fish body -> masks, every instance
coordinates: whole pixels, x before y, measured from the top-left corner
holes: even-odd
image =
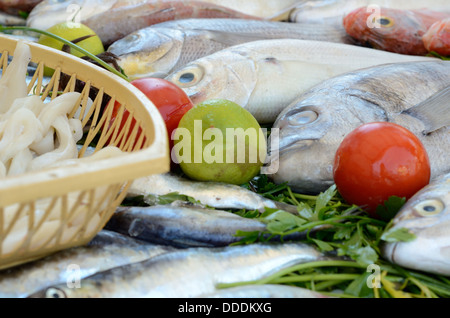
[[[441,275],[450,276],[450,173],[441,176],[425,187],[408,200],[395,217],[393,221],[392,228],[394,230],[398,228],[406,228],[416,236],[414,240],[407,242],[400,242],[386,243],[382,248],[382,255],[389,261],[404,267],[436,274]]]
[[[343,18],[352,11],[360,7],[372,6],[372,13],[376,13],[376,7],[381,7],[408,10],[414,10],[427,9],[437,11],[450,12],[450,3],[446,0],[432,0],[428,1],[424,0],[411,1],[407,0],[317,0],[313,1],[304,1],[298,5],[295,9],[291,11],[290,20],[294,22],[298,22],[323,23],[331,25],[337,25],[342,26]]]
[[[27,296],[50,285],[70,282],[74,283],[74,279],[86,277],[95,273],[106,270],[113,267],[140,261],[173,250],[169,247],[165,246],[159,246],[139,241],[115,232],[103,230],[96,235],[88,245],[73,248],[61,251],[36,261],[0,271],[0,298],[22,298]],[[77,266],[76,270],[73,266]]]
[[[427,31],[422,38],[425,48],[430,52],[435,52],[443,56],[450,56],[450,18],[447,18],[440,21],[435,22]]]
[[[364,6],[353,11],[344,18],[344,28],[348,34],[362,44],[367,44],[375,48],[383,50],[402,54],[419,55],[426,55],[430,51],[424,46],[423,36],[434,23],[450,17],[450,13],[441,12],[429,10],[408,10],[384,8],[380,8],[380,17],[374,17],[373,13]]]
[[[75,297],[82,298],[86,297],[119,298],[191,298],[213,293],[218,283],[229,283],[250,281],[260,279],[292,265],[326,259],[328,258],[309,245],[297,243],[271,244],[255,243],[257,244],[212,248],[190,248],[160,255],[144,261],[118,267],[84,278],[81,282],[80,288],[70,289],[64,284],[51,286],[30,296],[35,298],[44,297]]]
[[[261,123],[273,123],[280,112],[305,91],[315,85],[331,77],[358,69],[388,63],[428,60],[433,58],[403,55],[347,44],[318,41],[286,39],[254,41],[230,47],[191,62],[181,69],[170,74],[166,79],[175,83],[185,91],[195,105],[206,100],[218,98],[231,100],[245,108]]]
[[[320,293],[304,288],[285,285],[265,284],[267,285],[247,285],[222,289],[219,289],[215,292],[208,295],[202,295],[203,298],[330,298]]]
[[[244,19],[185,19],[181,20],[173,20],[161,23],[136,31],[113,43],[107,50],[119,57],[118,63],[130,79],[145,77],[164,77],[192,61],[211,54],[231,46],[256,40],[290,38],[345,43],[349,44],[353,42],[343,29],[339,29],[332,26],[312,24],[307,24]]]
[[[246,231],[262,231],[266,229],[265,224],[257,220],[253,219],[244,218],[233,213],[220,210],[210,209],[198,206],[176,204],[145,207],[128,207],[118,208],[106,225],[105,229],[117,232],[142,240],[158,244],[169,245],[182,248],[193,247],[206,247],[227,246],[240,240],[236,235],[237,230]]]
[[[266,208],[281,209],[288,212],[297,213],[297,207],[284,203],[271,200],[266,198],[261,195],[237,185],[215,182],[210,182],[192,181],[169,172],[164,174],[157,174],[136,179],[130,187],[127,194],[128,197],[144,196],[144,201],[150,205],[156,205],[160,197],[173,193],[191,197],[200,202],[201,204],[218,209],[236,209],[257,210],[263,213]]]
[[[334,183],[332,173],[334,156],[340,144],[346,135],[364,123],[382,121],[394,122],[410,130],[421,140],[427,151],[431,165],[431,177],[434,178],[445,172],[450,170],[450,163],[448,159],[448,150],[450,146],[450,126],[448,97],[446,102],[436,103],[441,112],[436,120],[446,121],[441,129],[435,130],[427,128],[426,122],[413,112],[414,107],[450,85],[450,63],[445,61],[418,62],[387,64],[347,73],[325,81],[309,90],[295,101],[280,114],[273,127],[279,130],[279,147],[277,156],[269,156],[270,160],[277,161],[280,169],[270,177],[277,183],[287,182],[294,190],[315,193],[325,190]],[[426,116],[434,112],[425,108],[420,111]],[[424,135],[424,130],[432,132]]]

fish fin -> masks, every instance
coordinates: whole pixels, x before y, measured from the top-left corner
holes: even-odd
[[[435,94],[418,104],[402,112],[415,117],[418,118],[424,122],[425,126],[424,134],[429,134],[445,126],[450,125],[450,86],[447,87],[439,91]]]
[[[238,33],[229,32],[223,31],[201,29],[195,29],[196,31],[200,31],[208,34],[210,40],[227,45],[235,45],[240,43],[244,43],[252,41],[263,40],[270,38],[262,34]]]
[[[292,11],[298,6],[305,3],[305,0],[301,0],[276,13],[271,16],[265,18],[264,20],[273,21],[289,21],[290,16]]]

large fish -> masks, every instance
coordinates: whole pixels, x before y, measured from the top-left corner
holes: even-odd
[[[432,179],[450,170],[450,163],[448,159],[448,150],[450,146],[450,110],[448,86],[450,85],[450,61],[428,61],[424,62],[400,63],[383,65],[344,74],[323,82],[305,93],[282,112],[273,126],[278,129],[280,141],[278,155],[269,159],[279,162],[279,170],[271,176],[275,182],[287,182],[295,190],[307,192],[317,192],[325,190],[334,183],[332,173],[334,155],[339,145],[347,134],[364,123],[380,121],[390,121],[405,127],[418,136],[424,145],[430,158]],[[443,97],[439,93],[442,89]]]
[[[450,174],[444,174],[418,192],[408,200],[395,217],[393,221],[393,230],[400,228],[405,228],[412,232],[416,237],[414,240],[407,242],[386,243],[382,248],[382,255],[390,261],[401,266],[422,271],[443,275],[450,276]]]
[[[114,268],[82,279],[80,288],[69,288],[64,284],[50,286],[30,296],[36,298],[44,297],[107,298],[142,298],[146,297],[157,298],[188,298],[211,294],[217,290],[216,285],[222,283],[230,283],[250,281],[260,279],[292,265],[322,260],[329,258],[309,245],[289,243],[281,244],[257,244],[210,248],[191,248],[160,255],[144,261]]]
[[[215,182],[209,182],[193,181],[169,172],[164,174],[157,174],[136,179],[130,187],[127,194],[128,198],[143,196],[143,201],[149,205],[157,205],[161,197],[175,193],[193,198],[203,205],[219,209],[237,209],[257,210],[263,213],[266,208],[279,209],[293,213],[297,213],[297,208],[293,205],[268,199],[261,195],[237,185]]]
[[[424,44],[423,37],[425,34],[434,23],[450,17],[450,13],[441,12],[429,10],[408,10],[384,8],[380,8],[380,14],[377,18],[364,6],[353,11],[346,16],[343,21],[346,32],[353,38],[363,45],[367,44],[372,47],[383,50],[402,54],[419,55],[425,55],[429,52]]]
[[[273,123],[280,112],[305,91],[314,85],[334,76],[357,69],[388,63],[428,60],[433,58],[396,54],[353,45],[320,41],[298,40],[290,39],[255,41],[234,46],[190,62],[184,67],[165,77],[183,89],[195,104],[214,98],[228,99],[240,105],[246,109],[261,123]]]
[[[242,19],[184,19],[164,22],[136,31],[113,43],[107,50],[119,57],[118,63],[130,79],[145,77],[164,77],[188,63],[201,57],[206,56],[231,46],[256,40],[289,38],[335,42],[351,44],[352,40],[346,33],[344,29],[326,25],[308,24]]]
[[[443,56],[450,56],[450,18],[435,22],[428,30],[423,36],[422,39],[424,43],[425,48],[430,52],[435,52]]]
[[[61,251],[36,261],[17,266],[12,268],[0,271],[0,298],[21,298],[29,295],[50,285],[64,283],[76,283],[74,279],[80,279],[101,271],[114,267],[144,260],[154,256],[175,250],[167,246],[160,246],[142,242],[112,231],[103,230],[96,235],[90,243],[86,246],[77,247]]]
[[[304,1],[297,6],[290,14],[290,20],[296,22],[323,23],[331,25],[337,25],[342,26],[343,17],[359,7],[367,6],[371,6],[371,12],[378,15],[377,8],[382,7],[397,9],[410,10],[430,9],[428,10],[450,12],[450,2],[446,0],[417,0],[413,1],[407,0],[317,0],[313,1]]]
[[[162,22],[172,20],[190,18],[236,18],[259,19],[258,17],[248,15],[238,11],[233,10],[223,6],[201,1],[153,0],[141,1],[125,0],[107,1],[99,6],[98,10],[94,7],[96,1],[85,3],[81,0],[77,1],[65,1],[66,5],[70,2],[74,7],[78,5],[87,12],[81,11],[77,13],[80,21],[95,31],[105,45],[106,46],[131,33],[145,27]],[[31,13],[27,21],[27,25],[34,27],[49,27],[50,23],[46,18],[49,13],[57,14],[63,10],[57,3],[52,11],[53,4],[49,3],[40,3]],[[62,17],[57,20],[67,21]]]

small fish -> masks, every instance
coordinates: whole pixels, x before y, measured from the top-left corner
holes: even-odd
[[[358,8],[370,6],[373,14],[378,14],[377,10],[381,7],[406,10],[418,10],[427,8],[427,9],[435,11],[450,12],[450,3],[446,0],[417,0],[413,1],[407,0],[317,0],[313,1],[304,1],[297,6],[290,14],[290,21],[308,23],[324,23],[330,25],[342,26],[343,18],[352,11]]]
[[[441,12],[429,10],[408,10],[384,8],[380,8],[379,16],[375,16],[372,12],[365,7],[361,7],[348,14],[344,19],[344,27],[347,33],[361,44],[370,46],[374,48],[402,54],[417,55],[425,55],[429,52],[424,45],[423,36],[435,22],[450,17],[450,13]]]
[[[408,200],[395,217],[393,221],[393,230],[400,228],[406,228],[417,237],[411,241],[387,243],[382,247],[382,255],[389,261],[404,267],[436,274],[441,275],[450,276],[450,173],[441,176],[425,187]]]
[[[445,172],[450,170],[450,163],[448,159],[448,150],[450,146],[450,94],[446,88],[450,85],[450,62],[437,60],[433,61],[387,64],[359,70],[341,75],[323,82],[302,95],[281,113],[273,127],[280,129],[278,156],[269,159],[279,163],[279,171],[270,176],[277,184],[286,182],[296,191],[317,193],[326,189],[334,183],[332,173],[334,156],[338,147],[346,135],[364,123],[380,121],[394,122],[412,131],[424,144],[431,162],[431,177],[434,178]],[[441,114],[433,117],[434,113]]]
[[[255,243],[257,244],[210,248],[191,248],[163,254],[143,261],[118,267],[92,275],[81,280],[81,288],[68,288],[66,284],[52,285],[30,296],[34,298],[82,298],[86,297],[95,298],[183,298],[197,297],[215,292],[217,284],[251,281],[261,279],[282,269],[298,264],[328,259],[330,258],[309,245],[297,243],[271,244]]]
[[[27,296],[50,285],[70,282],[75,283],[74,279],[86,277],[95,273],[109,269],[113,267],[140,261],[167,252],[175,250],[167,246],[160,246],[142,242],[112,231],[101,230],[87,246],[83,246],[67,249],[38,260],[8,269],[0,271],[0,298],[22,298]]]
[[[423,36],[422,39],[424,43],[425,48],[430,52],[435,52],[443,56],[450,56],[450,18],[435,22],[428,30]]]
[[[165,78],[181,87],[191,99],[193,103],[197,104],[206,100],[218,98],[231,100],[245,108],[262,124],[273,123],[280,112],[305,91],[315,85],[331,77],[347,72],[367,67],[388,63],[431,60],[435,58],[402,55],[348,44],[292,39],[276,39],[255,41],[233,46],[196,60],[189,63],[184,67]]]
[[[297,213],[296,206],[268,199],[259,194],[239,186],[225,183],[193,181],[170,173],[152,175],[137,179],[133,183],[128,190],[127,197],[133,197],[144,196],[144,202],[150,205],[156,205],[160,197],[173,193],[191,197],[198,201],[203,205],[219,209],[238,209],[257,210],[263,213],[266,208],[280,209],[292,213]]]
[[[136,31],[113,43],[107,50],[119,57],[118,63],[130,79],[145,77],[163,77],[192,61],[231,46],[256,40],[290,38],[325,41],[351,44],[353,42],[343,29],[338,29],[332,26],[322,25],[242,19],[184,19],[182,20],[173,20],[161,23]]]
[[[263,285],[247,285],[236,287],[232,287],[223,289],[219,289],[214,293],[200,296],[203,298],[331,298],[318,292],[313,291],[309,289],[286,285],[267,284]]]

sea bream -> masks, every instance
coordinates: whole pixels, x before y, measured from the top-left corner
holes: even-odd
[[[350,36],[363,45],[368,45],[374,48],[397,53],[413,55],[425,55],[430,52],[425,46],[423,37],[433,24],[446,18],[450,18],[450,13],[428,10],[408,10],[384,8],[380,8],[380,14],[377,18],[365,7],[361,7],[346,15],[343,21],[345,30]]]
[[[376,15],[380,12],[376,10],[380,7],[408,10],[415,10],[426,9],[445,12],[450,12],[450,2],[447,0],[417,0],[413,1],[407,0],[315,0],[313,1],[303,1],[297,5],[295,9],[291,11],[289,20],[295,22],[312,23],[316,23],[342,26],[342,21],[345,15],[358,8],[370,6],[372,14]]]
[[[48,287],[30,296],[34,298],[46,297],[51,298],[180,298],[202,297],[217,291],[216,285],[223,283],[245,282],[261,279],[278,271],[293,265],[323,260],[331,259],[310,245],[299,243],[270,244],[266,243],[254,243],[256,244],[209,248],[191,248],[163,254],[140,262],[113,268],[109,270],[92,275],[81,280],[80,288],[68,288],[66,284],[59,284]]]
[[[351,44],[355,42],[346,33],[344,29],[326,25],[309,24],[269,21],[242,19],[217,19],[187,19],[167,21],[138,30],[113,43],[107,50],[119,57],[118,63],[130,79],[145,77],[164,77],[188,63],[201,57],[206,56],[231,46],[252,41],[267,39],[277,39],[286,38],[325,41]]]
[[[206,100],[218,98],[231,100],[245,108],[261,123],[273,123],[280,112],[305,91],[315,85],[331,77],[362,68],[388,63],[431,60],[435,58],[402,55],[353,45],[320,41],[288,39],[254,41],[233,46],[196,60],[189,63],[184,67],[165,78],[181,87],[191,99],[193,103],[197,104]]]
[[[320,192],[334,184],[332,173],[334,156],[340,144],[346,135],[364,123],[382,121],[394,122],[412,131],[423,143],[430,159],[431,167],[431,177],[434,178],[450,170],[450,162],[447,157],[450,146],[450,106],[449,101],[450,61],[433,61],[387,64],[350,72],[325,81],[309,90],[296,100],[279,115],[273,127],[279,130],[279,147],[275,152],[276,156],[268,156],[272,160],[279,162],[279,170],[270,177],[277,183],[287,182],[295,190],[303,192]]]
[[[450,276],[450,173],[441,176],[410,198],[394,218],[391,230],[395,230],[401,228],[407,229],[415,235],[415,239],[407,242],[398,242],[386,243],[382,248],[382,255],[391,262],[404,267],[441,275]]]

